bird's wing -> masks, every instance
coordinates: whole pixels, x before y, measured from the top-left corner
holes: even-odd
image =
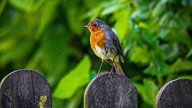
[[[113,43],[115,46],[117,50],[117,55],[119,55],[121,62],[124,63],[123,57],[122,48],[119,40],[116,34],[110,29],[108,30],[107,31],[109,37],[110,35],[110,37],[113,41]]]

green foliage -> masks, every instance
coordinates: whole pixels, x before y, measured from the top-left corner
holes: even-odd
[[[136,88],[138,89],[138,93],[142,95],[143,100],[148,104],[154,107],[155,107],[156,97],[157,91],[158,93],[158,88],[152,80],[148,79],[144,79],[143,85],[139,84],[136,84]]]
[[[39,71],[47,78],[51,85],[54,97],[53,102],[53,107],[58,108],[82,107],[83,92],[87,83],[88,83],[93,76],[93,72],[97,72],[100,64],[101,60],[93,54],[89,44],[89,31],[82,28],[82,27],[94,18],[99,18],[107,22],[117,34],[122,44],[125,62],[126,63],[122,65],[126,75],[135,83],[139,93],[140,101],[139,108],[151,108],[155,107],[155,97],[159,89],[167,82],[176,78],[185,78],[192,79],[192,20],[191,16],[192,12],[192,2],[189,0],[162,0],[158,1],[154,0],[105,0],[107,1],[95,0],[90,2],[90,0],[1,0],[0,5],[0,79],[10,72],[17,69],[26,68]],[[107,63],[106,63],[102,71],[108,70]],[[90,55],[88,57],[84,55]]]
[[[28,12],[32,11],[36,11],[43,3],[45,0],[39,0],[38,2],[35,0],[29,0],[31,1],[25,0],[10,0],[10,3],[14,6],[20,9]]]
[[[84,58],[78,65],[74,70],[70,71],[67,75],[63,77],[58,85],[58,86],[53,94],[53,96],[57,97],[58,98],[64,99],[66,98],[70,98],[79,87],[83,86],[88,83],[89,79],[90,79],[89,77],[89,73],[91,64],[89,59],[86,55]]]
[[[149,54],[147,50],[146,46],[143,46],[143,48],[138,47],[134,49],[136,50],[133,51],[133,53],[130,59],[130,60],[135,63],[148,64],[149,62],[149,57],[150,59]]]

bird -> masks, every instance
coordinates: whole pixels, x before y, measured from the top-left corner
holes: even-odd
[[[88,28],[88,29],[90,32],[90,44],[93,51],[100,59],[101,57],[101,63],[98,71],[97,76],[100,76],[101,74],[101,69],[103,65],[104,60],[105,61],[107,62],[112,66],[110,72],[109,70],[109,75],[112,75],[113,73],[114,68],[115,70],[115,72],[124,75],[124,73],[120,63],[124,63],[123,55],[122,50],[122,46],[121,48],[120,42],[116,34],[115,34],[107,23],[99,19],[95,19],[91,21],[86,25],[85,24],[84,28]]]

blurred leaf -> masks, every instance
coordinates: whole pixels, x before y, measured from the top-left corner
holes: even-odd
[[[68,32],[65,29],[62,25],[58,25],[56,26],[50,30],[50,29],[47,30],[43,38],[42,49],[42,59],[44,60],[43,64],[42,64],[46,70],[54,74],[54,76],[57,77],[61,75],[61,74],[67,66],[67,58],[71,52],[72,50],[69,46],[69,37],[66,36]]]
[[[45,0],[9,0],[11,4],[18,8],[28,12],[32,11],[36,11],[43,3]]]
[[[143,85],[140,84],[136,84],[136,87],[139,93],[142,97],[145,102],[149,104],[155,108],[156,95],[158,91],[158,88],[152,80],[148,79],[144,79],[143,81]]]
[[[192,48],[191,48],[186,57],[186,58],[190,58],[188,57],[192,56]]]
[[[5,7],[8,0],[2,0],[0,3],[0,16],[3,11]]]
[[[192,80],[192,75],[181,75],[183,76],[180,76],[177,78],[188,79]]]
[[[91,65],[90,60],[88,57],[89,56],[85,56],[81,62],[80,62],[76,68],[70,71],[68,75],[64,76],[60,82],[59,83],[56,89],[53,94],[54,97],[61,98],[61,99],[70,98],[78,88],[83,86],[88,83],[89,79],[89,73]]]
[[[143,32],[141,36],[143,37],[141,38],[145,41],[142,43],[147,42],[145,43],[149,44],[150,48],[154,48],[157,47],[158,43],[158,41],[157,37],[153,35],[149,30],[148,32],[145,30],[143,30]]]
[[[130,15],[130,11],[126,10],[121,10],[117,12],[116,11],[115,17],[117,21],[115,24],[115,29],[116,27],[118,38],[119,36],[119,38],[121,42],[127,33],[127,31],[131,29],[131,25],[129,19]],[[120,19],[121,18],[121,20],[117,20]]]
[[[181,45],[182,44],[186,45],[187,48],[191,48],[192,46],[192,40],[191,42],[190,37],[186,31],[184,30],[171,29],[171,30],[170,34],[166,37],[163,39],[170,42],[173,42],[169,44],[171,44],[175,42],[176,42]],[[176,31],[178,32],[175,32]]]
[[[164,51],[166,55],[165,56],[165,60],[167,60],[171,61],[175,59],[176,57],[177,59],[177,55],[181,52],[179,52],[179,45],[176,43],[172,43],[174,44],[163,44],[161,45],[161,49],[163,49],[163,51]]]
[[[15,61],[20,61],[21,63],[21,60],[28,56],[28,53],[29,55],[34,46],[34,42],[30,40],[20,40],[20,42],[18,41],[16,41],[20,43],[16,43],[14,44],[16,47],[10,49],[8,53],[7,51],[3,56],[0,57],[0,66],[3,66],[12,61],[17,62]]]
[[[143,71],[146,73],[152,75],[163,76],[167,75],[168,71],[168,66],[164,60],[163,61],[164,56],[164,52],[159,49],[155,49],[151,51],[150,54],[150,59],[151,61],[150,66],[149,66]]]
[[[125,6],[125,4],[122,4],[122,3],[115,0],[111,2],[103,2],[102,7],[103,5],[104,9],[101,13],[101,15],[104,15],[102,16],[109,14],[118,10]]]
[[[192,62],[191,61],[178,59],[178,60],[171,65],[169,71],[170,73],[174,73],[177,72],[190,70],[191,72],[192,68]]]
[[[146,29],[148,28],[148,25],[146,23],[140,22],[138,26],[139,28]]]
[[[159,32],[159,37],[163,39],[164,38],[167,36],[170,36],[167,34],[169,34],[171,30],[165,27],[166,28],[162,28]]]
[[[29,61],[29,62],[26,67],[29,69],[33,69],[38,71],[38,70],[40,66],[39,65],[41,64],[43,55],[42,50],[37,51],[34,55],[33,55]],[[50,79],[49,82],[50,84]]]
[[[13,46],[14,48],[15,41],[17,41],[13,38],[6,38],[8,39],[1,40],[0,43],[0,52],[3,53],[1,52],[6,52],[9,51]]]
[[[149,63],[149,59],[151,59],[149,57],[150,55],[148,51],[147,52],[147,47],[145,46],[141,47],[143,48],[139,47],[135,48],[135,49],[130,59],[131,61],[136,63],[145,64]]]
[[[51,1],[53,0],[49,0],[42,6],[41,11],[41,15],[39,19],[37,25],[38,23],[38,30],[36,32],[35,37],[38,38],[39,38],[40,35],[47,26],[52,19],[53,18],[54,18],[56,11],[56,9],[60,1],[61,0],[55,0]]]
[[[164,14],[163,15],[160,20],[159,22],[160,26],[168,26],[169,22],[173,15],[174,14],[170,11],[169,11]]]
[[[175,28],[180,28],[180,26],[182,25],[178,24],[178,20],[177,22],[174,18],[170,20],[169,25],[170,27]]]
[[[146,68],[145,68],[144,72],[145,74],[156,75],[158,74],[157,70],[154,65],[153,63],[149,63],[151,64]]]
[[[184,6],[188,6],[186,5],[192,6],[192,1],[190,0],[181,0],[181,4]]]
[[[74,0],[77,2],[75,2],[72,0],[66,0],[68,1],[64,1],[63,4],[63,10],[65,10],[67,15],[66,14],[67,18],[67,21],[68,19],[67,23],[71,30],[71,32],[72,30],[74,34],[81,34],[82,32],[82,27],[86,24],[83,24],[82,20],[83,16],[81,15],[85,13],[83,12],[82,14],[82,10],[83,11],[81,7],[84,5],[82,4],[81,6],[81,2],[78,0]],[[75,8],[70,8],[73,7]]]
[[[136,23],[141,23],[141,21],[145,21],[149,19],[148,18],[150,14],[146,7],[140,9],[136,11],[134,11],[131,15],[131,20]]]
[[[162,0],[160,1],[159,1],[153,10],[152,15],[154,17],[155,17],[161,14],[165,11],[166,7],[165,6],[165,2],[163,2],[163,0]]]
[[[67,108],[79,108],[79,104],[82,102],[83,98],[82,98],[84,94],[84,88],[79,88],[75,93],[75,95],[71,97],[70,102],[69,101],[67,106],[66,104]]]

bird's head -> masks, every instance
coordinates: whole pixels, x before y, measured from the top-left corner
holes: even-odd
[[[90,32],[94,32],[99,30],[108,25],[103,21],[99,19],[95,19],[91,21],[86,25],[85,24],[84,28],[88,28]]]

